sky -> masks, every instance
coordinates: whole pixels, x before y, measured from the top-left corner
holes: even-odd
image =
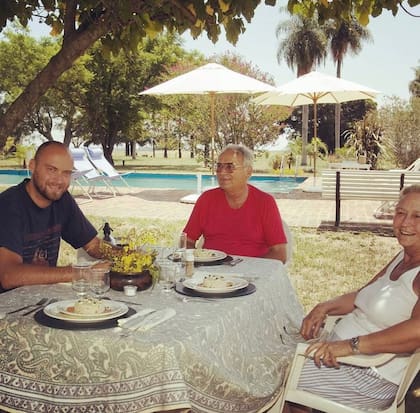
[[[408,84],[415,78],[414,68],[420,65],[420,17],[416,18],[410,16],[400,9],[396,17],[386,10],[377,18],[372,18],[367,26],[373,38],[371,43],[363,43],[361,53],[356,56],[348,55],[344,58],[341,77],[377,90],[381,93],[378,99],[380,104],[386,101],[386,96],[397,96],[405,100],[409,98]],[[279,23],[287,19],[288,15],[280,13],[278,5],[285,2],[278,1],[275,7],[267,6],[263,3],[258,6],[254,17],[244,33],[240,37],[235,47],[227,42],[223,32],[216,44],[208,40],[205,34],[194,40],[188,35],[183,34],[184,47],[189,50],[196,49],[208,57],[228,51],[238,54],[264,72],[273,76],[277,87],[296,78],[296,72],[289,69],[284,61],[277,63],[277,48],[280,41],[276,37],[276,28]],[[325,65],[322,64],[315,70],[335,76],[336,70],[333,61],[329,58]],[[420,16],[420,6],[410,9],[411,13]]]
[[[379,17],[371,19],[367,27],[370,31],[373,38],[371,43],[364,42],[361,53],[356,56],[349,54],[344,58],[341,77],[379,91],[378,104],[385,103],[387,97],[395,96],[408,100],[409,96],[408,83],[414,79],[415,73],[415,67],[420,66],[420,18],[412,17],[400,9],[395,18],[390,11],[384,10]],[[265,5],[263,1],[256,9],[255,15],[245,32],[241,35],[235,47],[226,41],[223,31],[216,45],[208,40],[205,34],[194,40],[187,32],[182,36],[184,40],[184,47],[188,50],[198,50],[208,58],[229,51],[236,53],[262,71],[271,75],[274,79],[276,86],[280,86],[296,77],[296,73],[289,69],[284,61],[277,63],[277,48],[280,40],[276,38],[276,28],[279,23],[287,19],[288,15],[279,11],[279,5],[285,5],[285,1],[277,1],[277,5],[273,7]],[[329,57],[324,65],[322,64],[315,70],[335,76],[336,70],[333,62]],[[33,24],[31,34],[35,36],[48,35],[49,29],[46,25]],[[420,16],[420,5],[408,10],[414,14]]]

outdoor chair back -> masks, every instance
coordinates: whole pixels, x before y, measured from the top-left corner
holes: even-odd
[[[109,178],[98,171],[88,158],[84,149],[82,148],[71,148],[70,150],[73,160],[74,165],[73,178],[74,183],[78,184],[79,187],[83,187],[83,184],[87,184],[88,188],[87,192],[90,196],[95,193],[96,189],[96,185],[95,184],[103,186],[115,196],[116,192]]]
[[[296,350],[283,396],[283,400],[279,407],[278,413],[282,412],[284,404],[287,401],[316,409],[326,413],[363,413],[366,411],[344,405],[320,396],[298,388],[299,379],[302,369],[307,358],[305,351],[308,345],[304,343],[299,343]],[[405,397],[409,388],[419,371],[420,367],[420,348],[410,356],[410,357],[396,396],[391,406],[386,409],[376,411],[383,413],[405,413]],[[362,367],[372,367],[381,365],[388,361],[396,355],[392,353],[384,353],[373,355],[354,355],[337,358],[340,363]],[[325,327],[325,334],[332,330],[335,323],[339,317],[330,317],[329,315]],[[376,410],[368,410],[372,413]]]
[[[110,179],[116,179],[121,180],[124,185],[129,186],[127,182],[123,177],[129,173],[120,174],[114,167],[105,157],[102,149],[98,148],[88,147],[86,152],[88,157],[90,161],[99,171]]]

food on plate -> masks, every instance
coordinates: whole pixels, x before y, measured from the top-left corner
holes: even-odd
[[[209,274],[203,278],[203,281],[199,284],[197,284],[201,287],[210,288],[222,288],[231,287],[235,284],[230,280],[226,280],[224,276],[219,275],[215,275]]]
[[[205,249],[195,249],[194,252],[194,256],[195,258],[204,259],[209,259],[214,258],[218,256],[218,252],[216,251],[209,250]]]
[[[84,297],[79,299],[75,302],[74,306],[69,306],[66,310],[71,313],[87,315],[96,314],[102,314],[110,311],[110,308],[105,305],[102,300],[91,297]]]

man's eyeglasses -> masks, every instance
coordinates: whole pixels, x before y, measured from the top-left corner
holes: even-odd
[[[236,169],[245,167],[242,165],[238,165],[234,163],[230,162],[226,163],[217,163],[216,166],[216,172],[222,172],[223,170],[227,172],[228,173],[233,173]]]

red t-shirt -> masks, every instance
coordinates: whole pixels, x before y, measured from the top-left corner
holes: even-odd
[[[220,250],[230,254],[256,257],[260,257],[266,254],[272,245],[286,243],[287,241],[283,228],[279,211],[276,202],[272,196],[248,184],[248,197],[244,204],[238,209],[234,209],[229,206],[223,190],[219,188],[212,189],[204,192],[197,201],[190,217],[184,229],[190,239],[197,240],[202,234],[205,239],[204,248]]]

